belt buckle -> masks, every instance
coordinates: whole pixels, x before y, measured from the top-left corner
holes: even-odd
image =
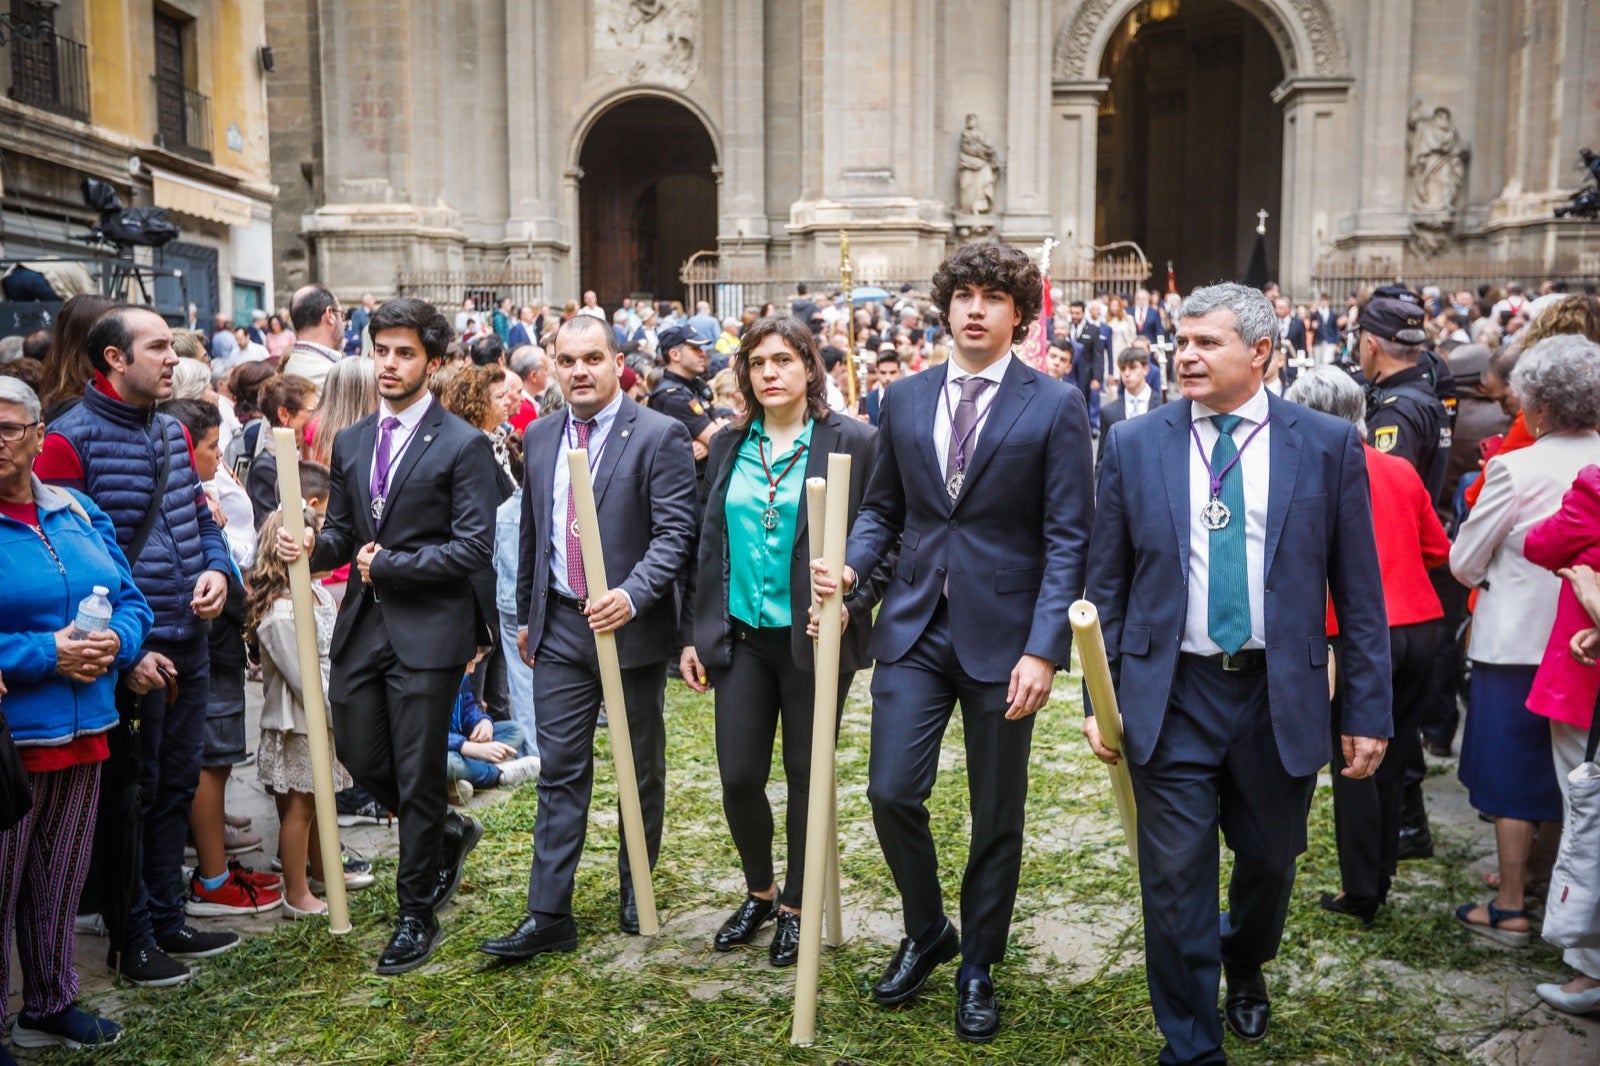
[[[1221,661],[1222,669],[1226,672],[1242,672],[1243,667],[1235,664],[1234,657],[1228,653],[1224,652],[1221,655]]]
[[[586,614],[589,602],[587,597],[574,597],[573,601],[576,605],[579,611]]]

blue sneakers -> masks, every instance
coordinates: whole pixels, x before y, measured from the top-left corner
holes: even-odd
[[[55,1014],[32,1019],[25,1013],[19,1014],[14,1025],[12,1036],[14,1044],[20,1048],[35,1049],[59,1046],[75,1049],[115,1043],[123,1034],[122,1026],[110,1020],[95,1016],[73,1005]]]

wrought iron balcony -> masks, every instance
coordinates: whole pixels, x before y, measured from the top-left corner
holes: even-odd
[[[169,151],[208,163],[212,162],[212,126],[210,98],[169,78],[153,75],[157,120],[156,144]]]
[[[0,67],[10,77],[6,95],[19,103],[83,121],[89,119],[89,97],[87,49],[83,44],[57,33],[47,23],[14,27],[10,34],[0,34],[0,52],[8,53]]]

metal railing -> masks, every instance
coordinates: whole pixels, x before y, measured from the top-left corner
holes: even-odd
[[[169,151],[208,163],[212,160],[212,134],[211,101],[209,97],[159,75],[152,75],[156,106],[157,121],[156,144]]]
[[[488,316],[503,298],[510,297],[517,308],[527,305],[539,306],[544,303],[542,273],[532,266],[507,266],[500,269],[479,270],[397,271],[397,292],[398,296],[419,298],[433,304],[452,321],[466,298],[471,297],[475,304],[474,317]]]
[[[7,97],[20,103],[82,121],[89,119],[89,95],[87,49],[83,44],[40,26],[26,34],[12,33],[1,50],[10,52],[0,67],[8,73]]]
[[[1310,278],[1313,292],[1326,292],[1337,301],[1350,293],[1363,294],[1380,285],[1404,284],[1417,289],[1427,285],[1438,285],[1444,294],[1462,290],[1475,291],[1480,284],[1517,280],[1535,288],[1545,279],[1572,281],[1593,275],[1593,268],[1587,270],[1573,257],[1537,258],[1497,258],[1487,255],[1449,255],[1432,258],[1394,258],[1354,255],[1327,256],[1315,265]]]

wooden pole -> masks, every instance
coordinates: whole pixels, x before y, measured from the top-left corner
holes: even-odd
[[[844,941],[842,922],[842,898],[839,863],[839,848],[837,832],[837,794],[831,797],[826,835],[828,840],[828,869],[826,886],[824,943],[831,947],[841,946]],[[811,478],[806,480],[806,494],[810,559],[823,558],[825,525],[827,482],[825,478]]]
[[[818,639],[815,651],[815,693],[805,873],[794,1012],[791,1043],[808,1047],[815,1041],[815,1020],[820,964],[823,899],[826,889],[828,844],[826,830],[834,803],[835,722],[842,631],[842,585],[819,605]],[[829,456],[824,520],[823,557],[834,576],[842,573],[847,535],[851,457],[835,452]]]
[[[640,933],[654,937],[659,926],[620,667],[614,632],[594,634],[616,773],[623,833],[639,917]],[[567,452],[571,492],[575,505],[588,598],[595,601],[609,591],[587,449],[572,449]]]
[[[1069,608],[1069,619],[1076,638],[1086,686],[1102,742],[1108,748],[1123,753],[1123,739],[1120,715],[1096,607],[1087,600],[1078,600]],[[1117,807],[1130,857],[1136,869],[1138,865],[1136,810],[1126,754],[1117,764],[1108,766]]]
[[[323,866],[330,934],[341,935],[351,931],[338,828],[330,741],[331,725],[322,684],[321,658],[318,645],[308,555],[304,553],[288,567],[302,689],[302,702],[306,711],[307,737],[312,773],[317,830]],[[282,503],[283,527],[297,543],[304,544],[305,529],[296,434],[291,428],[273,428],[273,445],[277,461],[279,498]]]

